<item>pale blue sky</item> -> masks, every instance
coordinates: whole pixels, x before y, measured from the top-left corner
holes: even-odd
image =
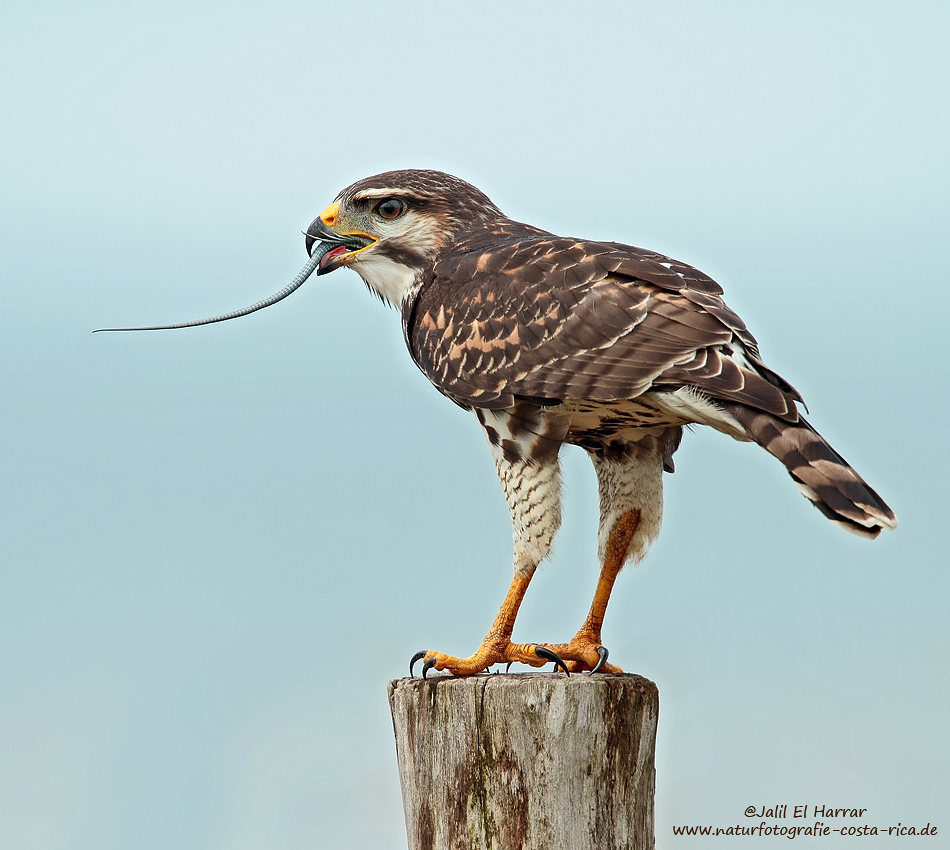
[[[406,846],[385,687],[422,646],[467,654],[485,633],[510,579],[510,526],[491,460],[475,420],[436,393],[407,358],[396,314],[379,305],[350,271],[312,280],[284,303],[234,323],[163,334],[91,335],[93,327],[190,320],[244,306],[283,287],[305,262],[302,229],[350,181],[391,167],[441,167],[475,183],[512,216],[563,234],[618,240],[666,252],[714,275],[759,339],[766,361],[801,390],[817,426],[897,510],[902,527],[870,544],[836,529],[803,500],[780,466],[759,449],[701,431],[688,435],[668,480],[665,529],[645,564],[622,575],[604,631],[613,660],[658,682],[662,699],[657,764],[657,846],[706,846],[672,836],[673,824],[735,825],[748,804],[809,802],[866,807],[874,825],[933,823],[950,833],[950,630],[947,613],[948,403],[944,392],[948,309],[948,13],[946,3],[483,3],[462,9],[445,3],[36,3],[0,12],[0,388],[0,847],[27,850],[394,848]],[[585,457],[566,450],[566,520],[554,560],[537,574],[515,634],[521,640],[564,640],[581,622],[595,581],[596,485]],[[766,840],[716,840],[716,848],[774,846]],[[832,836],[821,847],[854,846]]]

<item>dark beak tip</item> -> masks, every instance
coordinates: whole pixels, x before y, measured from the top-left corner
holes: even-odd
[[[312,256],[313,247],[316,242],[321,240],[322,236],[321,232],[322,228],[322,223],[319,217],[313,220],[305,232],[305,245],[308,256]]]

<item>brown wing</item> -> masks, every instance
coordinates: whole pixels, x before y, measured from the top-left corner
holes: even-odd
[[[562,238],[525,230],[513,223],[460,245],[436,264],[432,278],[422,287],[406,318],[406,335],[413,357],[432,382],[451,398],[466,406],[494,408],[511,406],[515,398],[609,400],[634,398],[651,388],[693,385],[715,398],[738,402],[795,421],[797,391],[761,364],[756,343],[740,318],[723,303],[719,285],[697,269],[659,254],[624,245]]]

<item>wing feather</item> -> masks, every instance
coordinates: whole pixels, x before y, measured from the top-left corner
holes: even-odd
[[[438,388],[463,406],[510,407],[516,396],[553,400],[577,399],[603,401],[633,398],[649,390],[694,386],[713,399],[743,404],[793,422],[799,420],[795,402],[801,398],[793,387],[761,363],[757,343],[740,318],[721,300],[722,287],[699,270],[654,252],[619,244],[556,237],[512,223],[492,229],[490,241],[475,236],[457,246],[438,261],[406,312],[406,336],[415,361]]]

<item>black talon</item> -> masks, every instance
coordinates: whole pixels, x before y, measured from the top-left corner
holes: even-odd
[[[507,674],[510,670],[511,665],[515,662],[511,661],[508,661],[506,665],[505,673]]]
[[[547,659],[555,664],[555,672],[559,666],[569,676],[570,674],[563,659],[548,648],[541,646],[535,646],[535,654],[539,657]]]
[[[608,652],[607,648],[603,646],[599,646],[596,651],[599,657],[598,661],[594,668],[589,673],[593,674],[598,672],[607,660],[608,656]]]
[[[410,677],[414,677],[414,673],[413,669],[415,664],[427,654],[427,650],[423,650],[414,654],[411,659],[409,667],[410,671]]]
[[[424,664],[422,670],[422,678],[425,679],[427,678],[427,672],[434,667],[436,663],[436,659],[434,657],[427,660]]]

